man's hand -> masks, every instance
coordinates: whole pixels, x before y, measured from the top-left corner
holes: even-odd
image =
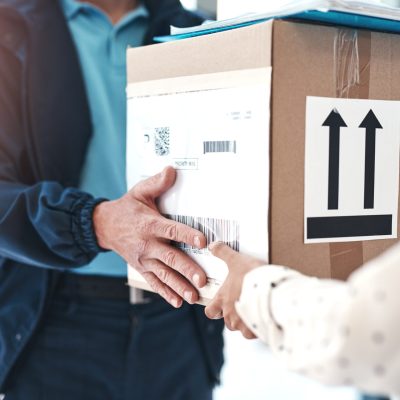
[[[224,283],[219,290],[210,304],[206,307],[205,312],[208,318],[215,319],[224,318],[227,328],[232,331],[240,330],[243,336],[248,339],[254,339],[254,335],[241,320],[235,309],[235,303],[239,300],[242,288],[243,279],[247,272],[253,269],[266,264],[266,263],[255,258],[241,254],[235,251],[228,246],[220,242],[215,242],[210,244],[209,248],[213,255],[223,260],[228,265],[229,273]]]
[[[174,184],[176,177],[176,171],[171,167],[167,167],[163,172],[139,183],[130,191],[118,200],[100,203],[94,210],[93,219],[94,227],[99,246],[117,253],[142,274],[153,290],[175,307],[181,307],[183,298],[190,303],[195,303],[199,297],[197,289],[203,287],[206,283],[206,275],[202,268],[195,263],[190,257],[171,245],[170,241],[182,242],[197,248],[204,248],[206,244],[206,238],[202,233],[185,225],[166,219],[160,214],[156,205],[156,199],[169,189]]]

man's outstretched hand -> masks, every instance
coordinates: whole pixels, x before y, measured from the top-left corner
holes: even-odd
[[[103,202],[96,206],[93,216],[94,229],[96,234],[99,246],[117,253],[122,257],[133,267],[140,272],[155,292],[159,294],[174,307],[180,307],[183,299],[190,303],[195,303],[199,297],[197,289],[206,285],[206,273],[187,255],[175,247],[171,245],[170,241],[182,242],[197,248],[203,248],[207,245],[205,236],[200,232],[185,225],[165,218],[159,213],[155,200],[173,186],[176,178],[176,171],[171,167],[167,167],[162,172],[139,183],[118,200]]]

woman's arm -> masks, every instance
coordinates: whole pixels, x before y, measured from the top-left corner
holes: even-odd
[[[276,266],[267,266],[256,268],[249,268],[238,266],[243,257],[222,245],[217,245],[213,251],[222,258],[230,260],[230,280],[235,280],[235,275],[242,275],[238,271],[247,269],[239,300],[236,304],[236,311],[248,328],[270,346],[274,354],[290,369],[308,376],[325,384],[346,385],[353,385],[367,392],[387,394],[400,394],[400,348],[399,344],[400,330],[400,300],[398,287],[400,280],[400,246],[395,247],[383,255],[367,264],[351,275],[348,281],[323,280],[307,277],[287,268]],[[214,313],[218,306],[213,302],[209,307]],[[232,294],[226,292],[224,297],[233,300]],[[225,306],[221,308],[225,318],[233,318],[224,313]]]

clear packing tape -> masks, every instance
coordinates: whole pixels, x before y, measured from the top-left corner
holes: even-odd
[[[371,55],[371,32],[358,30],[341,28],[337,32],[334,43],[334,58],[336,97],[341,98],[350,98],[367,99],[369,95],[370,69]]]
[[[335,93],[337,98],[358,99],[369,99],[371,59],[371,32],[346,28],[338,28],[334,41],[334,63]],[[331,270],[335,270],[335,277],[346,279],[350,269],[354,270],[363,264],[363,241],[353,242],[330,243],[330,252]]]

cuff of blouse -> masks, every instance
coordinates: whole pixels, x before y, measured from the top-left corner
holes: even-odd
[[[254,269],[246,275],[243,282],[241,295],[239,300],[236,304],[236,310],[243,321],[253,333],[263,341],[274,349],[281,349],[283,342],[283,331],[274,318],[271,306],[271,296],[274,290],[281,284],[290,279],[303,275],[298,272],[285,267],[269,265]]]

